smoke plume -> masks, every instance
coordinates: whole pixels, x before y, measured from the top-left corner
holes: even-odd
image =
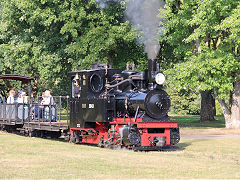
[[[163,8],[164,4],[163,0],[125,0],[126,9],[125,13],[126,17],[131,23],[135,28],[142,32],[142,39],[139,41],[144,44],[145,50],[145,51],[148,55],[149,60],[150,59],[154,59],[157,57],[160,47],[159,43],[158,42],[159,36],[158,32],[160,25],[161,21],[158,17],[161,8]],[[107,7],[110,2],[119,2],[124,0],[96,0],[94,1],[98,2],[100,8],[104,8]],[[160,29],[162,34],[163,34],[164,29],[163,27]]]
[[[149,60],[150,59],[155,59],[158,54],[160,47],[159,43],[158,42],[159,35],[158,34],[158,29],[160,25],[160,19],[156,16],[158,16],[160,8],[163,7],[163,1],[161,0],[130,0],[126,2],[126,15],[132,24],[132,25],[138,29],[143,32],[143,37],[142,41],[145,47],[145,51],[148,55]]]

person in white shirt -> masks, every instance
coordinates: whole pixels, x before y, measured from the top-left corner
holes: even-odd
[[[15,118],[15,105],[14,105],[16,102],[15,96],[15,92],[14,90],[10,90],[9,93],[9,97],[7,98],[6,111],[6,117],[9,118]]]
[[[25,92],[21,91],[19,91],[19,95],[17,101],[18,105],[17,106],[18,118],[22,120],[26,120],[26,119],[28,116],[28,107],[25,105],[23,105],[28,103],[27,97]]]
[[[51,95],[49,90],[47,90],[44,92],[44,96],[45,95],[43,99],[44,103],[44,105],[54,105],[55,103],[53,98],[52,95]]]
[[[18,103],[22,103],[27,104],[28,102],[28,100],[25,92],[21,92],[18,97]]]
[[[49,90],[45,90],[47,91],[43,92],[41,104],[41,106],[39,106],[40,110],[40,118],[43,118],[48,121],[50,120],[50,110],[52,115],[52,120],[55,116],[55,107],[51,106],[54,105],[55,105],[54,99],[51,94]],[[43,105],[45,106],[42,106]]]
[[[15,96],[14,98],[15,94],[15,91],[14,90],[10,90],[9,93],[9,97],[7,99],[7,104],[14,104],[15,102]]]

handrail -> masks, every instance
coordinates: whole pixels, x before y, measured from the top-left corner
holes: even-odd
[[[0,107],[0,118],[7,120],[9,124],[10,123],[13,122],[18,123],[22,123],[26,122],[29,127],[33,121],[34,124],[34,122],[38,124],[39,130],[44,125],[48,124],[50,129],[57,126],[59,129],[64,126],[64,127],[68,128],[69,126],[69,117],[70,113],[69,108],[69,103],[70,97],[68,96],[53,96],[54,103],[49,105],[41,105],[40,101],[42,96],[38,96],[35,100],[37,100],[34,102],[32,101],[27,104],[20,103],[10,104],[2,103]],[[42,123],[44,122],[49,122],[47,123]],[[15,114],[13,115],[10,114]],[[61,122],[66,122],[64,123]]]

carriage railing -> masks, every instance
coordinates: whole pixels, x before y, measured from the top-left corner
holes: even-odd
[[[22,123],[28,119],[29,117],[29,104],[25,104],[19,103],[11,104],[1,103],[0,106],[0,120],[4,120],[7,124],[13,124]]]
[[[60,126],[64,124],[68,127],[69,125],[69,96],[54,96],[52,97],[52,101],[49,105],[45,105],[41,104],[42,97],[38,96],[35,101],[32,100],[26,104],[21,103],[9,104],[4,103],[6,102],[0,103],[0,120],[4,120],[6,122],[10,124],[27,122],[29,123],[33,122],[38,123],[40,127],[42,122],[47,122],[50,126],[54,123],[55,126]]]
[[[0,104],[0,119],[2,119],[3,121],[3,119],[10,122],[11,120],[15,120],[16,118],[16,105],[14,104]]]
[[[51,100],[49,105],[45,105],[41,103],[41,102],[43,98],[42,96],[39,96],[35,99],[37,100],[33,103],[32,104],[32,117],[30,120],[30,122],[38,122],[39,126],[41,126],[41,123],[44,122],[48,122],[51,127],[54,123],[55,126],[58,125],[60,126],[64,124],[68,126],[67,127],[69,126],[69,96],[52,96]]]

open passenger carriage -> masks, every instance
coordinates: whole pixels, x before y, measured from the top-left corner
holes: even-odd
[[[1,129],[4,129],[10,131],[19,130],[23,133],[32,136],[40,136],[49,135],[54,137],[58,137],[62,134],[60,133],[68,130],[69,119],[68,114],[68,96],[56,96],[52,97],[52,102],[48,105],[41,105],[41,95],[35,98],[31,97],[31,83],[35,78],[30,77],[12,74],[0,75],[0,79],[5,80],[10,80],[21,81],[23,86],[27,86],[28,101],[24,103],[17,103],[17,102],[10,104],[7,103],[6,98],[3,98],[3,102],[0,105],[0,125]],[[65,114],[62,114],[63,109],[65,110]],[[67,107],[63,107],[63,103],[65,106]]]

